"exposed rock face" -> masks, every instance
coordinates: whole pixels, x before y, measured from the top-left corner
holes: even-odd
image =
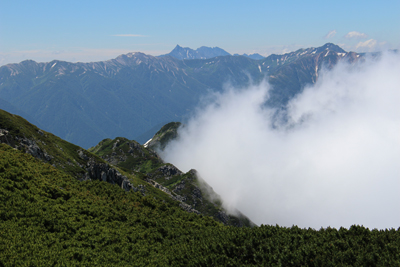
[[[223,211],[219,211],[215,216],[217,219],[225,224],[228,224],[229,220],[229,219],[228,215],[224,212]]]
[[[167,164],[163,166],[162,166],[152,173],[147,174],[154,179],[161,178],[165,178],[163,179],[168,180],[172,178],[172,176],[178,175],[182,175],[183,173],[177,168],[173,165]]]
[[[15,147],[15,142],[14,144],[12,137],[9,141],[7,137],[8,133],[8,131],[4,129],[0,129],[0,142],[3,143],[10,145],[11,147]]]
[[[111,167],[106,163],[101,163],[95,162],[92,158],[88,160],[86,168],[87,172],[83,176],[82,180],[99,180],[107,182],[112,184],[116,184],[126,191],[134,190],[135,192],[140,191],[144,195],[145,193],[145,189],[143,185],[139,185],[138,187],[134,187],[130,182],[128,178],[115,169]]]
[[[179,169],[172,165],[165,165],[157,169],[157,171],[161,171],[164,175],[170,177],[178,174],[181,175],[182,173]]]
[[[46,162],[52,161],[53,157],[43,150],[38,146],[35,140],[30,139],[23,137],[19,137],[15,136],[15,139],[13,136],[9,135],[8,131],[4,129],[0,129],[0,142],[3,143],[10,145],[12,147],[30,154],[36,158],[40,159]]]
[[[200,212],[192,207],[192,206],[186,203],[185,203],[187,199],[183,196],[175,194],[172,194],[170,190],[167,188],[161,185],[155,181],[149,178],[147,178],[146,181],[150,184],[156,188],[157,188],[168,194],[173,199],[180,202],[179,206],[183,209],[188,212],[192,212],[197,214],[201,214],[201,212]]]

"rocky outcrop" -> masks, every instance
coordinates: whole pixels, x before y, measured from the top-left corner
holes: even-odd
[[[182,201],[179,205],[182,209],[188,212],[192,212],[197,214],[201,214],[202,213],[192,208],[193,207],[183,202]]]
[[[154,187],[161,190],[162,191],[170,195],[172,195],[170,191],[171,190],[169,190],[165,187],[161,185],[155,181],[149,178],[145,179],[145,181],[152,185]]]
[[[4,143],[10,145],[11,147],[15,147],[15,143],[12,138],[8,137],[8,131],[4,129],[0,129],[0,143]]]
[[[167,188],[161,185],[155,181],[149,178],[147,178],[146,181],[154,187],[166,193],[173,199],[180,202],[179,206],[183,209],[188,212],[192,212],[197,214],[201,214],[201,212],[200,212],[192,207],[192,206],[184,202],[187,200],[186,197],[180,195],[174,194],[172,194],[170,190]]]
[[[215,214],[215,218],[225,224],[228,224],[229,222],[229,217],[226,213],[222,211],[218,211],[216,215]],[[242,225],[237,225],[240,226]]]
[[[10,145],[12,147],[30,154],[36,158],[40,159],[46,162],[50,162],[53,158],[52,156],[48,154],[45,150],[41,149],[37,144],[35,140],[22,137],[15,136],[15,137],[11,136],[7,130],[5,129],[0,129],[0,142],[3,143]]]
[[[151,150],[147,150],[141,145],[135,141],[130,141],[124,138],[119,138],[121,139],[116,138],[114,143],[113,143],[111,148],[112,152],[101,156],[101,158],[113,165],[117,166],[122,163],[130,159],[138,159],[145,158],[148,156],[159,158],[155,152]],[[92,153],[96,153],[96,150],[100,148],[97,145],[96,147],[89,149]]]
[[[166,180],[168,180],[172,178],[173,176],[178,175],[183,175],[183,173],[177,168],[173,165],[169,164],[167,164],[160,167],[151,173],[148,173],[147,175],[154,179],[162,178]]]
[[[179,175],[183,174],[180,170],[173,165],[164,165],[157,169],[156,171],[158,171],[162,172],[164,176],[171,177],[175,175]]]
[[[98,180],[107,182],[112,184],[116,184],[126,191],[132,190],[135,192],[140,191],[145,196],[145,188],[142,184],[137,187],[133,186],[130,182],[128,178],[120,173],[119,171],[114,168],[110,167],[110,165],[106,163],[101,163],[97,162],[92,158],[90,158],[87,163],[86,169],[87,171],[82,178],[82,180]]]

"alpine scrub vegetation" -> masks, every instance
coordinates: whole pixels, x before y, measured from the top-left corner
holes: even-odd
[[[158,255],[168,245],[165,241],[174,240],[181,235],[189,236],[192,231],[210,226],[218,228],[222,226],[210,218],[184,212],[176,205],[167,204],[152,197],[143,197],[140,193],[126,192],[117,186],[98,181],[87,181],[81,182],[47,164],[41,162],[29,155],[19,152],[4,144],[0,144],[0,220],[0,266],[57,266],[64,264],[82,266],[105,265],[147,265],[157,261]]]
[[[178,175],[172,165],[161,162],[155,153],[146,149],[136,142],[121,138],[107,139],[91,150],[95,153],[122,168],[109,165],[100,157],[39,129],[19,117],[0,111],[0,266],[400,266],[400,229],[371,230],[362,226],[354,225],[347,229],[323,228],[319,230],[265,225],[250,227],[237,227],[225,225],[209,215],[219,208],[203,199],[205,206],[198,205],[200,197],[190,198],[198,183],[191,171],[185,174]],[[88,168],[93,171],[94,165],[114,173],[118,170],[132,185],[129,190],[116,183],[87,176]],[[150,185],[146,180],[158,182],[168,189],[181,188],[179,194],[187,197],[189,204],[199,208],[202,214],[184,211],[180,202],[173,199],[165,192]]]
[[[262,265],[275,266],[328,266],[396,266],[400,264],[400,229],[370,230],[361,226],[353,226],[349,229],[301,229],[295,226],[290,228],[275,226],[264,226],[249,228],[241,228],[223,225],[208,217],[185,212],[176,205],[135,192],[127,192],[114,185],[99,181],[87,181],[81,182],[49,165],[4,144],[0,145],[0,266],[111,266],[242,266],[258,266]]]

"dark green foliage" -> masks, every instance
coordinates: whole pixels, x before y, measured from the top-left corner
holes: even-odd
[[[223,226],[208,217],[185,212],[175,205],[149,195],[145,197],[138,193],[126,192],[118,187],[104,182],[94,181],[80,182],[50,165],[41,162],[4,144],[0,144],[0,266],[400,266],[400,230],[370,230],[361,226],[354,225],[349,229],[301,229],[297,227],[262,226],[251,228],[240,228]]]
[[[0,261],[0,265],[61,265],[67,263],[81,265],[107,265],[111,264],[122,265],[129,263],[150,263],[162,247],[164,240],[175,235],[173,230],[205,228],[207,225],[219,227],[217,223],[209,218],[186,213],[178,207],[150,197],[144,197],[137,193],[123,191],[119,187],[98,181],[80,182],[49,165],[40,162],[29,155],[21,153],[4,144],[0,144]]]

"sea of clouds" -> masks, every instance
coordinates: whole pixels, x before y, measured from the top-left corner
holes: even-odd
[[[222,198],[227,209],[237,208],[257,224],[264,224],[318,228],[323,227],[350,227],[353,223],[379,229],[400,227],[400,56],[393,54],[384,54],[378,59],[369,58],[356,64],[338,63],[334,69],[321,71],[316,84],[306,87],[303,92],[291,100],[283,112],[265,106],[270,87],[267,81],[244,89],[238,89],[227,86],[223,92],[210,94],[189,121],[179,131],[179,138],[168,145],[162,156],[167,162],[171,162],[184,171],[194,168],[200,175]]]

